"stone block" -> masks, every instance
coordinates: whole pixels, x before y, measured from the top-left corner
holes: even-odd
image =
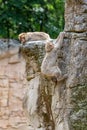
[[[8,125],[8,120],[0,119],[0,128],[5,129],[7,129]]]
[[[21,62],[21,60],[18,54],[14,55],[13,56],[9,58],[8,63],[11,64],[16,64]]]

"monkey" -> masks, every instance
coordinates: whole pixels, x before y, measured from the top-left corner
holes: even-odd
[[[20,40],[22,44],[24,44],[28,41],[32,41],[45,40],[50,40],[51,39],[49,35],[47,33],[43,32],[27,32],[25,33],[25,32],[18,35],[18,39]]]
[[[41,72],[44,76],[54,78],[56,78],[57,81],[60,81],[65,79],[66,77],[67,79],[67,74],[63,75],[62,74],[61,70],[60,69],[56,64],[58,52],[58,48],[59,50],[62,46],[64,35],[66,33],[62,32],[61,32],[58,37],[55,43],[56,44],[50,43],[52,42],[47,42],[45,46],[45,49],[46,53],[41,65]]]

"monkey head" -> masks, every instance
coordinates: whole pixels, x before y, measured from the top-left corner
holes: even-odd
[[[46,52],[50,52],[54,47],[53,43],[49,42],[47,42],[45,46],[45,48]]]
[[[22,43],[24,44],[26,41],[26,33],[23,33],[19,34],[18,38],[21,42]]]

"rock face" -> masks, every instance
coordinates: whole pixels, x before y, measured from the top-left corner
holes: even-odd
[[[49,81],[41,74],[40,69],[43,57],[44,57],[44,49],[45,43],[43,42],[32,42],[23,47],[22,50],[21,50],[24,55],[27,64],[26,65],[27,79],[29,83],[28,89],[25,95],[24,100],[23,106],[26,112],[26,115],[28,115],[29,121],[29,129],[32,130],[41,130],[50,129],[54,129],[54,124],[52,112],[51,108],[52,96],[53,89],[54,85],[50,79]]]
[[[68,118],[69,116],[70,110],[67,110],[71,108],[68,106],[70,97],[69,98],[70,93],[69,89],[66,88],[67,81],[66,80],[62,82],[57,83],[52,81],[51,79],[47,78],[43,75],[41,73],[40,68],[44,55],[44,47],[45,43],[41,44],[43,43],[36,42],[32,43],[30,42],[21,48],[21,51],[24,56],[26,60],[26,65],[27,79],[29,83],[27,92],[26,93],[24,98],[23,105],[24,108],[29,120],[29,129],[32,130],[61,130],[66,129],[64,130],[69,130]],[[58,51],[58,56],[57,63],[61,69],[63,74],[66,73],[67,73],[67,66],[66,66],[70,59],[69,58],[67,55],[67,51],[69,50],[68,45],[69,44],[65,41],[63,44],[63,47],[59,50]],[[54,40],[53,42],[55,42]]]
[[[68,77],[66,81],[62,82],[56,84],[49,79],[45,78],[40,72],[39,75],[34,77],[29,83],[29,88],[25,96],[24,105],[24,107],[28,116],[30,129],[35,130],[78,130],[82,129],[86,130],[87,129],[86,125],[87,115],[87,101],[86,103],[87,98],[86,94],[87,90],[87,63],[86,65],[87,59],[87,8],[87,2],[86,0],[80,1],[67,0],[66,2],[65,9],[65,29],[64,29],[66,33],[65,36],[63,46],[59,51],[57,63],[60,67],[63,73],[67,73]],[[37,98],[33,99],[31,98],[33,98],[32,94]],[[35,101],[32,105],[31,99]],[[40,58],[38,54],[38,59]]]
[[[14,130],[26,124],[26,119],[22,106],[22,102],[24,95],[24,94],[26,90],[26,82],[27,84],[26,75],[26,64],[25,60],[22,55],[19,54],[19,50],[20,44],[15,40],[9,40],[9,42],[7,41],[0,40],[0,130],[13,130],[14,127]]]
[[[69,118],[69,122],[70,130],[86,130],[87,128],[86,119],[87,121],[87,95],[86,97],[87,89],[87,52],[87,0],[80,0],[76,1],[72,0],[67,0],[65,7],[65,24],[66,38],[65,40],[68,45],[67,54],[68,55],[67,58],[66,63],[67,69],[69,76],[68,81],[67,79],[66,86],[67,88],[70,92],[69,103],[72,108],[70,112]]]
[[[59,83],[54,82],[50,79],[41,74],[41,70],[40,69],[43,58],[45,54],[44,48],[46,41],[35,41],[29,42],[22,46],[14,41],[9,41],[9,44],[7,44],[1,40],[0,49],[0,130],[58,130],[87,130],[87,0],[79,1],[75,0],[67,0],[65,6],[65,36],[63,46],[58,51],[58,55],[57,64],[60,68],[63,74],[67,73],[68,77],[65,81],[57,82]],[[28,120],[28,124],[27,126],[25,114]],[[24,116],[23,109],[26,111]],[[55,39],[51,42],[55,43]],[[23,108],[22,107],[22,101],[23,103]]]

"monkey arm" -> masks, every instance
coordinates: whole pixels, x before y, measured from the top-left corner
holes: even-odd
[[[61,32],[58,37],[55,44],[55,49],[60,49],[62,45],[64,37],[65,32]]]

